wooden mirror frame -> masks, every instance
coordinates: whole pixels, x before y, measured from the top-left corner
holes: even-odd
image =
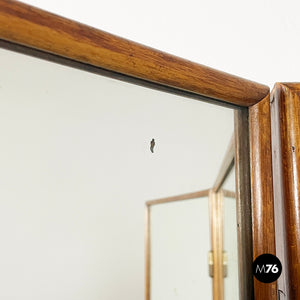
[[[299,147],[300,101],[300,83],[276,83],[271,93],[272,138],[273,148],[273,165],[274,197],[276,244],[277,255],[282,263],[282,273],[277,282],[280,295],[287,299],[300,299],[300,293],[299,282],[300,278],[300,256],[299,252],[300,244],[299,224],[300,224],[299,206],[300,192],[299,187],[300,169],[299,165],[300,159]]]
[[[23,53],[84,70],[164,91],[237,109],[235,110],[235,142],[236,181],[239,257],[240,299],[248,299],[277,300],[276,282],[269,284],[258,282],[252,275],[252,260],[262,253],[270,253],[275,254],[275,241],[272,172],[270,105],[270,96],[268,87],[173,56],[87,26],[13,0],[0,0],[0,47],[10,50]]]

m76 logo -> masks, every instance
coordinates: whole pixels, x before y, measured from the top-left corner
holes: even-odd
[[[256,279],[260,281],[265,283],[269,283],[274,281],[278,279],[281,274],[282,270],[282,266],[280,260],[275,256],[271,254],[263,254],[259,256],[258,256],[253,263],[253,273]]]
[[[269,273],[271,271],[273,273],[278,273],[279,271],[278,266],[277,268],[277,264],[267,264],[265,265],[260,265],[262,266],[257,265],[256,268],[255,274],[256,273]]]

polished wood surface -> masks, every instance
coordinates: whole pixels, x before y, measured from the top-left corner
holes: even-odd
[[[276,217],[277,224],[276,233],[280,242],[279,249],[283,265],[287,268],[283,270],[282,279],[280,283],[280,287],[290,300],[300,299],[300,201],[300,83],[277,83],[272,92],[273,131],[274,149],[275,154],[274,165],[274,184],[277,188],[278,195],[275,199],[277,218]]]
[[[237,224],[238,257],[239,265],[239,299],[248,300],[254,299],[254,293],[252,269],[252,260],[253,256],[252,245],[252,211],[250,170],[250,156],[249,133],[249,128],[248,109],[241,108],[235,111],[234,121],[235,123],[235,167],[236,189],[236,202]]]
[[[282,91],[280,85],[275,84],[271,94],[271,114],[272,136],[272,151],[273,173],[274,201],[275,228],[276,254],[282,265],[282,273],[277,282],[277,287],[279,295],[279,299],[290,299],[290,281],[288,277],[288,271],[286,248],[287,250],[286,239],[286,235],[284,205],[283,197],[282,164],[281,139],[281,127],[279,101],[278,100],[282,98]]]
[[[213,291],[213,300],[224,300],[224,287],[223,264],[223,193],[221,192],[215,193],[212,189],[209,194],[209,201],[210,219],[211,241],[211,248],[213,256],[213,283],[212,287]]]
[[[16,1],[8,0],[0,0],[0,39],[48,52],[80,62],[160,84],[223,101],[237,105],[248,106],[257,103],[268,93],[268,87],[198,64],[164,53],[93,28],[55,15]]]
[[[275,254],[275,237],[274,218],[273,195],[272,169],[271,138],[270,103],[270,94],[264,100],[249,108],[250,143],[251,155],[251,187],[252,201],[253,255],[253,259],[262,254],[267,253]],[[277,289],[276,282],[267,284],[258,281],[254,278],[254,295],[256,300],[277,300]]]

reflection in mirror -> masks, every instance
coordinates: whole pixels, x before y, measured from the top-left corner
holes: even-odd
[[[207,190],[160,199],[147,201],[146,216],[146,266],[147,270],[146,277],[146,299],[197,299],[201,296],[207,299],[238,299],[238,270],[236,216],[236,210],[234,172],[234,140],[232,136],[213,187]],[[204,252],[208,252],[208,272],[213,281],[208,280],[205,270],[206,263]],[[208,247],[212,250],[207,251]]]
[[[208,263],[207,256],[210,249],[210,238],[208,204],[208,195],[199,198],[172,202],[150,206],[151,222],[151,291],[151,299],[212,299],[212,281],[208,273]]]
[[[236,207],[236,203],[235,198],[230,195],[226,195],[223,199],[223,209],[224,219],[223,223],[224,229],[224,250],[227,256],[227,262],[228,268],[227,275],[224,281],[225,299],[238,299],[238,264],[237,241],[237,228]],[[226,190],[235,191],[235,182],[234,169],[232,169],[222,187]]]
[[[227,149],[216,181],[214,186],[218,189],[222,191],[221,197],[222,205],[221,217],[222,223],[221,234],[223,242],[223,254],[224,278],[224,299],[238,299],[238,264],[237,241],[237,227],[236,206],[235,185],[234,152],[234,138],[232,137]]]
[[[0,49],[1,68],[0,73],[0,133],[1,137],[0,174],[0,233],[2,240],[0,251],[0,278],[2,285],[0,292],[0,299],[77,299],[143,299],[145,292],[154,300],[160,300],[159,295],[163,295],[164,299],[186,299],[211,298],[214,292],[208,270],[208,252],[211,248],[209,233],[212,229],[209,222],[208,196],[182,202],[157,205],[153,210],[153,247],[149,251],[150,257],[153,250],[153,266],[145,269],[144,226],[145,222],[144,207],[147,200],[191,193],[209,189],[213,186],[233,131],[233,110],[138,86],[5,50]],[[159,244],[155,239],[162,240],[164,234],[172,240]],[[144,276],[145,271],[148,275],[145,288]],[[189,290],[192,294],[184,294]]]

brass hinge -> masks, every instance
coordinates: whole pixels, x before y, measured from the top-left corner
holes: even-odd
[[[208,256],[209,275],[210,277],[214,277],[213,266],[214,266],[213,259],[213,251],[209,251]],[[227,252],[225,251],[223,251],[223,277],[227,277],[228,273],[228,259]]]

